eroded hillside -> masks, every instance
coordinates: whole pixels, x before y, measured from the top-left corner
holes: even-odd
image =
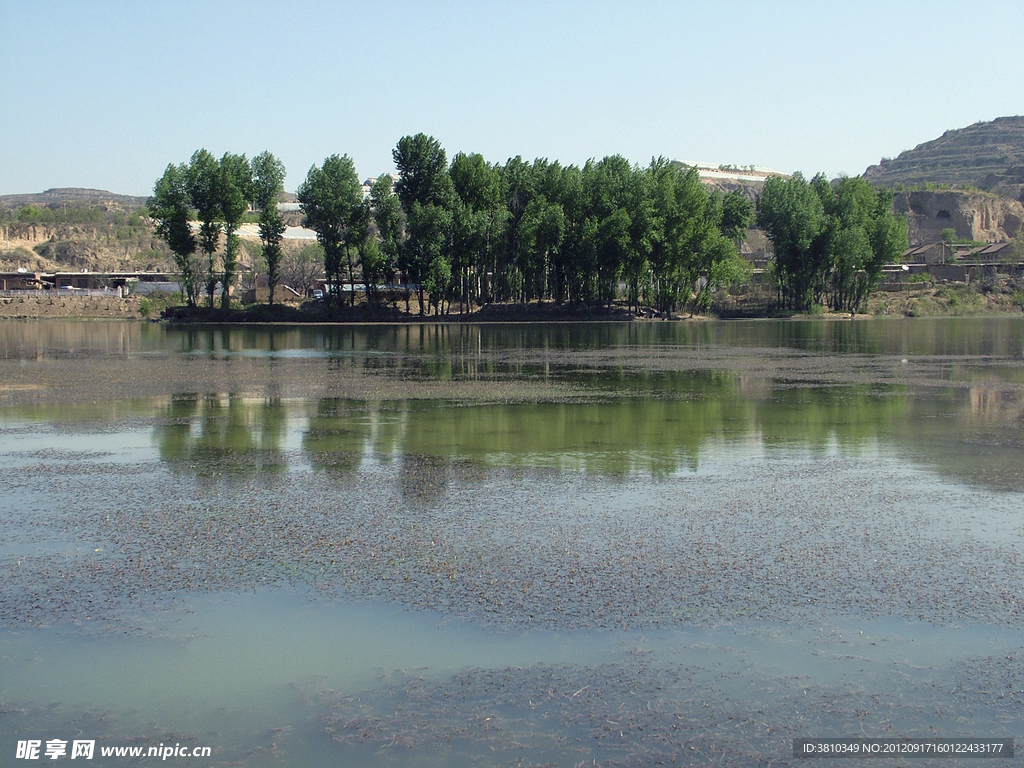
[[[895,210],[906,214],[908,222],[908,235],[912,243],[933,242],[939,240],[941,231],[951,228],[955,230],[957,237],[967,240],[985,242],[1000,242],[1012,239],[1021,233],[1024,222],[1024,205],[1017,200],[975,190],[956,190],[906,191],[897,194],[894,203]]]
[[[872,182],[892,187],[938,185],[970,186],[1024,201],[1024,116],[1009,116],[986,122],[980,122],[965,128],[946,131],[942,136],[900,153],[896,158],[885,159],[865,171],[864,176]]]
[[[7,271],[22,268],[32,271],[71,271],[160,270],[168,268],[172,261],[165,243],[156,236],[153,222],[147,218],[138,199],[96,190],[49,190],[43,194],[0,197],[0,270]]]

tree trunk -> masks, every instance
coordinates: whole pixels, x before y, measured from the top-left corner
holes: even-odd
[[[348,265],[349,282],[351,291],[350,304],[353,308],[355,305],[355,295],[354,272],[350,248],[346,245],[346,253]]]

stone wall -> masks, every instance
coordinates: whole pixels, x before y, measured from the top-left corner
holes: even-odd
[[[56,295],[52,292],[40,291],[38,296],[29,293],[10,296],[0,296],[0,318],[66,318],[73,317],[119,319],[141,319],[139,298],[134,296],[119,298],[115,296],[75,297]]]

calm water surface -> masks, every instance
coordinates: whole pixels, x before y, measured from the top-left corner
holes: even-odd
[[[18,740],[95,739],[98,746],[211,746],[213,758],[170,758],[188,765],[510,765],[791,764],[791,739],[803,736],[1023,736],[1024,692],[1024,320],[999,318],[894,321],[210,328],[182,330],[153,324],[6,321],[0,325],[0,622],[0,764],[13,763]],[[94,765],[145,764],[97,754]]]

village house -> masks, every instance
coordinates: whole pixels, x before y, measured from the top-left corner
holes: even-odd
[[[40,290],[44,287],[42,281],[43,274],[35,272],[30,272],[24,269],[20,269],[14,272],[0,272],[0,291]]]

